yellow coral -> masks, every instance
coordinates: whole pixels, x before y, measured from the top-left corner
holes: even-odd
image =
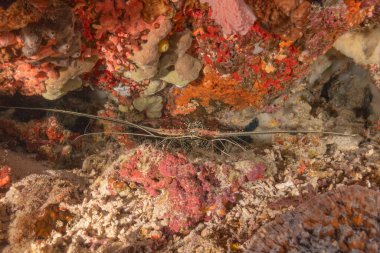
[[[159,53],[163,53],[167,51],[169,48],[169,41],[166,39],[164,39],[160,41],[158,45],[158,49]]]

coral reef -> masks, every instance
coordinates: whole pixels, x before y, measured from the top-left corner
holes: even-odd
[[[182,88],[191,82],[197,79],[202,68],[202,63],[197,59],[186,53],[186,52],[191,46],[193,41],[191,33],[189,30],[186,30],[173,36],[169,42],[169,48],[162,57],[159,63],[160,68],[157,77],[162,80],[168,83],[176,85],[178,87]]]
[[[171,11],[172,7],[169,2],[169,0],[142,0],[143,4],[142,16],[144,21],[147,23],[151,23],[155,21],[159,16],[168,14]]]
[[[271,252],[274,250],[278,252],[284,252],[288,251],[301,252],[305,251],[312,252],[318,252],[322,251],[335,252],[339,251],[346,252],[358,250],[366,252],[378,252],[380,247],[380,235],[378,218],[379,216],[378,208],[380,199],[380,193],[360,186],[340,187],[335,191],[314,198],[298,207],[296,211],[286,213],[281,216],[258,231],[252,240],[248,243],[247,252]]]
[[[82,48],[80,26],[74,15],[72,8],[62,1],[54,1],[44,5],[43,1],[31,1],[30,5],[36,4],[43,15],[37,19],[29,22],[18,31],[12,31],[2,35],[5,52],[10,51],[6,47],[11,47],[13,52],[10,56],[4,57],[5,62],[2,69],[2,90],[13,93],[19,90],[22,94],[29,95],[42,94],[49,91],[53,82],[51,79],[55,79],[56,90],[62,89],[61,79],[58,79],[60,70],[56,69],[61,66],[61,72],[80,57]],[[65,91],[60,94],[54,96],[49,94],[52,99],[65,94]],[[70,76],[69,79],[73,79],[77,76]],[[90,71],[92,67],[85,70]]]
[[[363,137],[351,138],[338,136],[298,135],[270,135],[272,146],[261,144],[259,136],[254,138],[255,147],[245,152],[237,147],[224,150],[225,154],[212,152],[210,148],[195,140],[188,141],[194,146],[189,152],[185,153],[188,148],[171,149],[167,150],[148,143],[134,148],[122,146],[119,142],[108,144],[99,140],[100,136],[86,142],[95,148],[94,154],[87,156],[82,165],[73,170],[66,170],[72,163],[65,163],[64,170],[50,170],[43,167],[29,171],[31,157],[23,158],[22,153],[9,152],[2,163],[12,167],[12,181],[4,199],[0,194],[0,246],[4,252],[36,251],[47,252],[57,250],[77,252],[111,252],[127,250],[166,252],[171,251],[207,251],[224,252],[232,249],[242,251],[250,238],[254,237],[260,228],[286,211],[299,209],[299,204],[314,198],[318,194],[347,185],[357,184],[376,189],[380,183],[379,162],[380,156],[378,140],[362,142]],[[364,79],[358,76],[357,80],[332,84],[333,91],[349,87],[344,96],[343,91],[329,93],[332,103],[344,105],[339,111],[339,117],[328,116],[332,111],[321,106],[318,118],[309,114],[314,98],[303,89],[289,96],[284,102],[282,97],[278,99],[272,109],[280,127],[321,127],[335,123],[337,127],[347,127],[346,131],[362,131],[362,123],[350,113],[355,105],[360,105],[364,84],[353,91],[359,99],[347,99],[351,89]],[[332,69],[327,69],[318,79],[307,91],[315,91],[320,96],[319,86],[324,86],[323,80]],[[270,127],[270,120],[266,123],[264,115],[258,115],[260,128]],[[342,68],[342,77],[349,76],[353,68]],[[163,87],[156,83],[148,94],[154,93]],[[38,205],[29,212],[23,212],[31,203]],[[17,128],[9,125],[0,124],[2,130]],[[334,61],[331,66],[340,65]],[[79,153],[74,148],[72,154]],[[57,186],[51,191],[51,185]]]
[[[56,99],[74,89],[84,86],[97,87],[110,93],[125,105],[128,96],[122,96],[115,90],[128,89],[132,100],[141,92],[148,80],[163,80],[180,88],[199,81],[203,68],[208,65],[218,75],[228,75],[239,82],[237,88],[251,97],[261,96],[261,104],[267,104],[276,96],[291,87],[293,81],[298,80],[307,73],[307,66],[332,46],[337,36],[354,27],[377,18],[379,8],[376,2],[366,1],[360,4],[355,1],[347,1],[343,3],[329,2],[321,7],[305,0],[289,1],[200,1],[179,1],[173,2],[168,0],[146,1],[135,0],[127,1],[75,1],[75,3],[57,0],[51,2],[35,0],[24,6],[21,1],[9,2],[2,7],[4,27],[0,37],[1,55],[4,60],[0,73],[1,91],[12,94],[18,91],[26,95],[43,95],[52,99]],[[97,56],[97,64],[68,77],[73,80],[64,82],[58,76],[74,65]],[[15,25],[12,19],[17,10],[28,15]],[[252,100],[244,99],[246,108],[252,105]],[[170,104],[163,109],[170,108],[175,110],[176,106]],[[194,102],[189,102],[187,107],[195,108]],[[82,75],[88,71],[92,79]],[[223,103],[228,106],[241,107],[235,104]],[[170,111],[164,114],[178,114]],[[212,100],[220,100],[218,95]]]
[[[379,246],[380,129],[380,81],[379,42],[380,2],[376,0],[130,0],[0,0],[0,251],[5,253],[20,252],[250,252],[378,252]]]
[[[205,73],[205,75],[198,85],[191,85],[182,90],[177,88],[174,92],[176,108],[173,111],[174,114],[186,114],[195,110],[199,104],[205,107],[210,107],[210,101],[220,101],[236,109],[241,109],[245,107],[256,106],[260,105],[261,99],[259,93],[251,93],[239,87],[239,82],[229,77],[220,77],[210,69],[210,73]]]

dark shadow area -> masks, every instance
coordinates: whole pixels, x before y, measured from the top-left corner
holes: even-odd
[[[72,92],[63,97],[53,101],[47,100],[41,96],[23,96],[18,93],[12,96],[6,96],[4,95],[0,96],[0,105],[3,106],[19,107],[38,108],[45,108],[65,110],[91,114],[95,114],[103,106],[103,101],[97,98],[96,92],[88,88],[84,88],[78,91]],[[16,120],[22,122],[27,122],[31,120],[37,120],[49,116],[55,116],[63,126],[67,129],[77,133],[83,134],[90,122],[88,118],[43,111],[39,110],[31,110],[15,109],[11,116]],[[0,111],[4,111],[8,109],[0,109]]]

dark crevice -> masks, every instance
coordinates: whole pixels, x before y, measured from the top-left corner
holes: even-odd
[[[337,76],[333,76],[331,79],[324,84],[322,89],[321,91],[320,98],[326,99],[325,100],[326,102],[330,101],[330,97],[329,92],[333,84],[335,84],[337,80]]]
[[[17,94],[10,96],[0,96],[0,105],[5,106],[36,108],[44,108],[57,109],[80,112],[90,114],[96,114],[99,109],[101,109],[102,103],[89,94],[95,93],[89,89],[83,89],[78,91],[72,92],[63,97],[53,101],[47,100],[40,96],[30,96],[28,97]],[[38,120],[50,116],[55,116],[63,126],[65,128],[77,133],[83,134],[90,122],[90,119],[83,117],[68,115],[37,110],[29,110],[15,109],[12,114],[12,118],[21,122],[28,122],[32,120]],[[7,109],[0,109],[0,111],[4,111]]]
[[[1,7],[5,10],[6,10],[15,2],[17,1],[15,0],[1,0],[0,3],[0,7]]]
[[[355,108],[354,109],[355,113],[357,118],[361,118],[366,119],[370,116],[371,112],[371,104],[373,97],[373,96],[369,88],[368,87],[365,91],[364,98],[361,107]]]

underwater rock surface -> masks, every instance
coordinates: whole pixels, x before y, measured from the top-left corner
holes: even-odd
[[[0,252],[36,252],[40,253],[63,252],[357,252],[379,252],[380,132],[380,2],[373,0],[96,0],[15,0],[0,2]]]

